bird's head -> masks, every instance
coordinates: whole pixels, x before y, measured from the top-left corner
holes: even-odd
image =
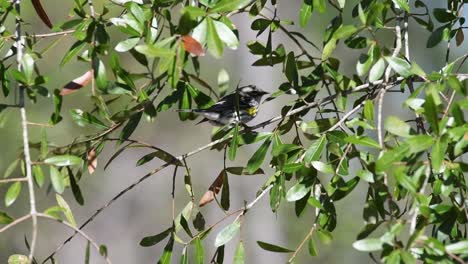
[[[254,85],[248,85],[239,88],[239,93],[242,94],[256,98],[259,102],[261,100],[262,96],[263,96],[269,93],[258,88]]]

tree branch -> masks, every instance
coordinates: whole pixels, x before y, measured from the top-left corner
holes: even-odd
[[[25,102],[25,87],[18,83],[19,93],[19,101],[21,117],[22,134],[23,142],[23,150],[25,158],[25,163],[26,175],[28,186],[29,194],[30,210],[30,214],[32,217],[32,236],[29,255],[28,259],[28,263],[32,263],[34,256],[36,245],[38,228],[37,227],[37,215],[35,196],[34,189],[34,185],[32,173],[32,169],[29,145],[28,127],[28,123],[26,115]],[[21,10],[20,6],[21,4],[21,0],[15,0],[14,4],[17,14],[15,24],[16,24],[15,37],[17,52],[16,54],[17,68],[20,72],[22,69],[21,63],[23,56],[23,46],[21,34]]]
[[[43,213],[37,213],[36,215],[39,217],[56,221],[63,225],[64,225],[78,233],[84,238],[91,243],[98,253],[100,252],[100,249],[98,244],[90,237],[85,233],[79,229],[69,223],[68,222],[59,220],[53,217]],[[111,261],[107,255],[103,255],[104,259],[105,259],[106,263],[111,264]]]

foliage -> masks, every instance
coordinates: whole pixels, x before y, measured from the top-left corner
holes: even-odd
[[[304,0],[296,18],[282,18],[277,11],[288,1],[264,0],[204,0],[194,1],[172,0],[109,0],[97,11],[90,0],[75,0],[70,19],[53,25],[38,0],[32,0],[37,14],[54,32],[41,35],[23,32],[21,41],[14,36],[16,30],[0,26],[0,48],[8,51],[0,63],[0,81],[5,101],[14,99],[13,88],[18,87],[33,104],[41,97],[51,97],[54,110],[39,142],[31,142],[32,164],[25,158],[29,153],[23,152],[6,170],[1,181],[9,186],[4,196],[5,206],[12,206],[22,193],[21,185],[28,183],[31,165],[36,189],[44,189],[48,171],[50,186],[56,193],[57,206],[48,208],[44,213],[80,230],[103,210],[99,210],[78,228],[70,207],[60,193],[71,191],[79,205],[86,204],[79,183],[96,170],[98,156],[114,141],[119,147],[104,168],[128,148],[144,148],[152,151],[137,161],[136,167],[158,158],[164,164],[145,175],[105,205],[104,209],[145,179],[169,166],[174,167],[174,181],[179,167],[185,169],[185,186],[190,197],[187,204],[162,232],[142,239],[141,246],[148,247],[167,240],[159,259],[159,263],[173,263],[174,244],[182,244],[181,262],[204,263],[206,243],[202,241],[219,222],[229,222],[216,236],[214,262],[223,262],[225,247],[236,247],[233,263],[244,263],[247,251],[266,250],[290,255],[291,263],[306,243],[312,258],[320,254],[315,241],[329,242],[337,225],[346,224],[335,211],[335,204],[348,197],[359,183],[367,187],[366,199],[359,205],[362,209],[363,229],[356,233],[354,249],[370,253],[372,258],[387,263],[462,263],[468,260],[466,178],[468,166],[463,160],[468,149],[468,128],[464,115],[468,107],[466,82],[468,74],[459,73],[468,55],[452,59],[450,51],[464,42],[465,19],[461,13],[467,0],[445,0],[445,8],[433,8],[427,1],[385,0]],[[221,60],[226,49],[236,49],[240,46],[239,31],[249,30],[237,27],[230,18],[246,13],[251,17],[251,29],[257,33],[257,39],[248,41],[247,46],[252,56],[258,58],[251,67],[281,67],[285,80],[273,91],[268,102],[290,94],[295,100],[282,106],[281,115],[247,129],[237,125],[220,129],[213,136],[213,143],[178,157],[165,150],[133,139],[132,135],[145,121],[158,123],[158,114],[173,109],[207,108],[226,92],[230,74],[223,70],[219,75],[219,91],[206,82],[200,69],[209,66],[199,62],[199,57],[208,55]],[[317,212],[302,242],[284,247],[258,240],[258,248],[245,247],[242,240],[235,246],[229,241],[242,233],[243,219],[257,202],[269,194],[271,211],[282,213],[281,204],[294,202],[297,218],[309,207]],[[211,147],[224,151],[224,159],[236,160],[238,147],[260,143],[244,167],[224,167],[197,205],[186,158]],[[52,38],[67,34],[74,42],[62,57],[61,67],[73,60],[81,61],[86,71],[60,89],[50,90],[46,87],[49,77],[44,75],[36,62],[47,58],[37,43],[49,41],[51,47],[60,41]],[[261,187],[257,199],[244,207],[230,211],[229,177],[265,173],[260,169],[268,163],[275,171]],[[443,42],[447,45],[445,66],[437,71],[425,72],[411,56],[409,25],[422,27],[430,33],[426,43],[427,52]],[[76,126],[93,128],[96,133],[61,146],[52,145],[46,132],[62,121],[64,115],[70,115]],[[409,120],[394,115],[384,116],[382,110],[386,94],[399,91],[407,98],[399,105],[414,116]],[[92,93],[82,109],[74,109],[66,114],[62,110],[64,96],[87,89],[90,82]],[[202,207],[215,200],[227,216],[210,226],[205,226]],[[362,53],[355,61],[356,69],[345,71],[337,51],[358,50]],[[0,0],[0,15],[3,21],[22,15],[13,1]],[[308,24],[313,14],[326,13],[333,16],[323,32]],[[124,68],[119,59],[125,53],[129,53],[144,71]],[[0,104],[0,115],[5,116],[25,105],[21,98],[17,104]],[[24,219],[11,217],[7,212],[0,211],[0,224],[8,225]],[[8,263],[24,263],[29,261],[24,255],[12,255]],[[322,43],[314,43],[308,35],[300,32],[320,33]],[[188,121],[197,118],[193,114],[180,112],[179,120]],[[272,123],[276,124],[270,132],[256,132],[259,128]],[[126,37],[117,40],[109,31],[115,28]],[[276,34],[285,34],[289,42],[275,42]],[[24,178],[7,178],[19,168]],[[97,249],[107,259],[107,248],[101,244]],[[16,54],[23,54],[18,61],[13,60]],[[46,261],[53,261],[54,253]]]

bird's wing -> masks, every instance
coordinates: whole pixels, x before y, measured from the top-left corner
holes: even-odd
[[[207,109],[205,110],[207,111],[216,112],[220,112],[228,110],[234,110],[237,106],[236,100],[238,99],[239,101],[239,108],[242,109],[249,107],[249,102],[247,98],[245,96],[241,95],[237,98],[235,92],[234,94],[230,94],[225,96],[218,101],[218,102]]]

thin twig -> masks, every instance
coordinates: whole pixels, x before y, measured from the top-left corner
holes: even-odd
[[[0,229],[0,233],[4,232],[9,229],[27,220],[33,216],[30,214],[26,214],[28,215],[23,216],[19,218],[18,218],[12,222],[5,226],[1,228]]]
[[[417,199],[414,199],[414,205],[415,205],[412,217],[411,216],[410,229],[409,228],[410,235],[414,234],[415,230],[416,230],[417,218],[417,217],[419,213],[419,207],[417,204]],[[423,196],[424,196],[425,190],[429,180],[431,172],[431,167],[427,165],[425,173],[425,178],[422,186],[419,192],[418,193]]]
[[[338,122],[328,129],[325,133],[332,131],[338,128],[343,123],[352,115],[358,111],[362,106],[363,108],[364,103],[361,103],[359,104],[351,110],[341,117],[341,118]]]
[[[290,258],[287,263],[292,263],[296,256],[300,251],[309,238],[313,235],[314,231],[315,231],[316,225],[314,224],[307,235],[304,238],[296,249],[293,254]]]
[[[204,230],[200,232],[192,238],[187,242],[184,244],[188,245],[189,244],[197,238],[209,231],[216,226],[228,218],[236,214],[238,214],[236,218],[236,219],[240,217],[246,213],[249,210],[269,192],[273,186],[274,185],[270,185],[264,189],[253,201],[244,207],[240,208],[228,213],[216,222]]]
[[[379,144],[381,148],[381,155],[385,149],[384,139],[383,135],[382,126],[382,114],[384,97],[387,90],[387,86],[390,79],[390,76],[392,69],[389,64],[386,69],[384,77],[384,81],[385,85],[383,87],[380,91],[378,97],[378,104],[377,127],[377,132],[378,136]],[[396,33],[395,42],[395,48],[392,54],[392,57],[397,57],[402,47],[401,24],[401,19],[400,15],[397,15],[397,22],[395,28],[395,35]],[[388,177],[386,173],[384,173],[384,182],[385,186],[388,186]],[[397,12],[399,10],[397,7]]]
[[[26,112],[25,105],[25,87],[18,83],[19,93],[19,101],[21,118],[23,145],[23,149],[25,160],[26,177],[27,179],[29,194],[30,210],[30,214],[32,217],[32,236],[29,255],[28,258],[28,263],[32,263],[36,247],[37,236],[38,230],[37,226],[36,205],[32,172],[31,155],[30,157],[29,141]],[[17,69],[22,72],[21,62],[23,57],[23,46],[21,34],[21,0],[15,0],[14,4],[17,14],[15,22],[16,26],[15,37],[17,51],[16,55]]]
[[[164,164],[141,177],[140,179],[120,192],[88,218],[78,229],[82,229],[95,219],[102,211],[114,203],[118,199],[126,193],[150,177],[172,164],[173,163],[164,163]],[[280,115],[260,123],[249,128],[249,130],[253,130],[261,128],[290,116],[301,112],[327,103],[334,99],[338,95],[332,95],[304,105],[290,111],[285,115]],[[177,157],[177,160],[181,161],[202,151],[210,148],[220,143],[230,139],[233,136],[229,136],[224,138],[216,140],[198,148]],[[360,85],[348,91],[347,94],[361,91],[366,89],[369,87],[382,84],[384,80],[379,80],[372,83],[368,83]],[[49,257],[45,259],[43,263],[54,256],[54,255],[76,235],[76,233],[65,240]],[[396,85],[405,79],[403,77],[399,77],[390,85]],[[238,132],[241,133],[246,133],[245,129]]]
[[[57,219],[53,217],[43,213],[37,213],[36,215],[39,217],[47,219],[56,221],[63,225],[64,225],[78,233],[84,238],[92,244],[92,245],[96,250],[99,254],[100,250],[99,245],[90,237],[85,233],[79,229],[67,222],[62,220]],[[107,255],[103,255],[103,256],[105,259],[106,263],[111,264],[111,261]]]
[[[28,178],[26,177],[19,177],[21,178],[16,178],[2,179],[0,180],[0,184],[12,182],[19,182],[28,181]]]

